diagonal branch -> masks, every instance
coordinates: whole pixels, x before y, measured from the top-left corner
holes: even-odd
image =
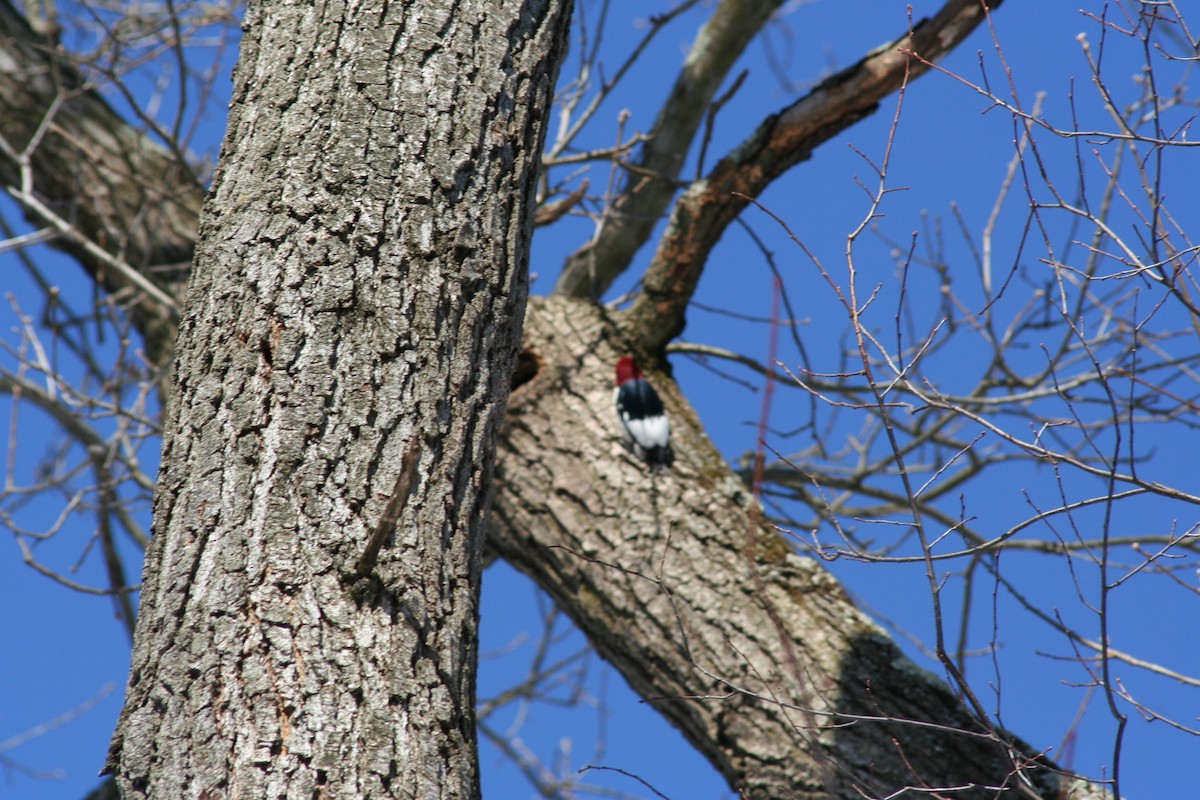
[[[680,457],[672,471],[649,477],[621,449],[612,426],[610,366],[622,348],[621,335],[593,304],[557,298],[531,298],[525,322],[525,347],[537,365],[511,395],[500,442],[488,545],[552,596],[637,692],[676,725],[743,798],[805,797],[846,798],[900,796],[905,786],[931,787],[956,798],[1102,798],[1103,791],[1076,782],[990,720],[968,710],[947,684],[911,664],[888,637],[851,603],[835,580],[810,559],[799,557],[754,511],[755,500],[708,439],[674,383],[660,373],[653,376],[669,410]]]
[[[967,37],[1003,0],[949,0],[936,15],[917,24],[907,35],[868,54],[856,64],[828,78],[802,99],[764,121],[756,132],[718,163],[706,178],[693,184],[676,205],[668,227],[644,279],[643,290],[630,310],[632,328],[640,333],[646,353],[659,352],[685,328],[685,313],[711,250],[748,201],[738,195],[754,198],[791,167],[810,158],[815,148],[876,110],[878,103],[908,80],[929,70],[928,63],[945,56]],[[923,63],[902,50],[920,54]]]
[[[53,45],[36,32],[8,0],[0,0],[0,185],[16,187],[35,202],[23,204],[25,212],[37,228],[69,221],[76,235],[59,236],[54,244],[74,257],[103,288],[110,293],[136,291],[131,313],[155,366],[170,363],[178,320],[163,298],[180,302],[190,268],[198,216],[205,194],[192,169],[151,138],[126,123]],[[131,272],[141,280],[131,282]]]
[[[691,145],[716,92],[741,54],[776,10],[783,0],[723,0],[698,34],[654,126],[650,139],[642,149],[636,172],[629,173],[624,188],[616,198],[593,240],[569,256],[555,290],[556,295],[598,299],[629,265],[638,249],[645,243],[676,192],[678,178]]]

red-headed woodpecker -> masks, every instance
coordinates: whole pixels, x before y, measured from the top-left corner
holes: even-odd
[[[635,359],[629,356],[619,358],[616,367],[615,407],[625,440],[631,445],[636,455],[650,466],[653,472],[671,466],[674,457],[670,445],[670,426],[660,397],[644,376]]]

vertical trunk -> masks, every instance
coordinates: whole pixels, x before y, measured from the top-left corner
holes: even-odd
[[[329,5],[251,4],[221,166],[201,223],[200,243],[178,346],[175,401],[168,426],[127,701],[108,760],[126,797],[477,797],[473,703],[480,542],[488,504],[495,435],[508,389],[525,301],[531,199],[549,97],[565,34],[569,3],[558,0],[459,1]]]

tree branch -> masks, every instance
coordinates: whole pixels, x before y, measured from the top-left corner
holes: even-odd
[[[800,556],[753,512],[750,492],[711,444],[674,384],[661,373],[653,377],[668,407],[680,458],[671,472],[650,477],[621,448],[611,409],[610,367],[624,344],[621,335],[594,305],[558,298],[532,299],[526,315],[525,344],[540,364],[537,373],[512,392],[501,439],[489,545],[548,592],[641,696],[653,703],[744,796],[753,798],[885,796],[905,786],[947,787],[976,782],[955,797],[994,797],[983,785],[1009,786],[1020,796],[1101,796],[1056,772],[1026,745],[966,710],[945,684],[911,664],[880,629],[849,602],[839,585],[813,561]],[[744,544],[755,524],[756,557],[748,558]],[[784,660],[787,651],[796,653],[796,670]]]
[[[928,71],[928,66],[902,51],[913,51],[930,63],[946,55],[970,34],[1003,0],[949,0],[936,15],[917,24],[910,33],[872,52],[856,64],[832,76],[791,106],[766,119],[756,132],[718,163],[704,180],[695,182],[676,204],[669,225],[645,277],[642,291],[629,311],[632,329],[640,332],[646,352],[659,352],[684,329],[686,308],[696,288],[709,253],[748,202],[734,193],[754,198],[791,167],[810,158],[816,147],[875,111],[878,102],[901,86],[906,76],[910,79]]]
[[[698,130],[718,89],[741,54],[777,9],[783,0],[723,0],[698,34],[655,123],[653,131],[636,164],[639,170],[628,175],[622,190],[612,202],[593,240],[569,256],[554,292],[559,295],[598,299],[630,264],[635,254],[647,240],[678,188],[676,181]]]
[[[151,361],[159,368],[171,362],[178,320],[162,298],[180,302],[191,266],[198,216],[205,194],[193,171],[159,144],[126,123],[57,49],[35,32],[8,0],[0,0],[0,142],[0,184],[20,187],[56,216],[53,220],[40,213],[36,204],[25,204],[26,214],[37,228],[68,219],[78,235],[58,238],[54,245],[71,254],[103,289],[113,294],[134,287],[139,293],[130,310],[142,335]],[[128,266],[160,292],[156,297],[136,287],[128,272],[113,268],[114,262]],[[22,186],[22,172],[33,177],[32,185]]]

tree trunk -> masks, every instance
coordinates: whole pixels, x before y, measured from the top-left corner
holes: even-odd
[[[477,797],[478,789],[473,712],[481,539],[489,503],[494,441],[508,393],[525,304],[531,205],[548,104],[565,38],[569,4],[555,0],[465,0],[330,6],[252,4],[248,10],[228,130],[213,193],[202,217],[197,258],[177,350],[176,395],[168,424],[128,694],[108,762],[126,798]]]
[[[673,722],[744,798],[852,798],[897,796],[906,786],[921,790],[955,787],[954,798],[996,798],[1000,786],[1012,797],[1075,798],[1103,796],[1036,763],[1028,746],[975,717],[943,681],[907,660],[886,634],[850,603],[838,583],[811,559],[800,557],[763,519],[748,489],[714,448],[674,384],[662,373],[651,376],[669,410],[677,460],[671,471],[652,475],[621,446],[612,400],[612,366],[631,341],[624,314],[606,315],[592,303],[556,298],[531,300],[525,323],[525,371],[510,398],[497,466],[498,491],[488,543],[513,565],[535,577],[640,694]]]
[[[410,21],[396,5],[308,18],[304,9],[251,10],[223,165],[206,221],[181,342],[178,406],[170,420],[129,696],[110,761],[128,796],[209,797],[338,793],[472,796],[470,690],[478,527],[485,508],[489,449],[522,300],[528,195],[550,87],[545,58],[562,36],[563,12],[530,1],[484,11],[464,0],[453,18],[431,21],[445,3],[411,3]],[[950,796],[996,796],[987,781],[1026,798],[1033,791],[1016,772],[1023,747],[977,721],[943,682],[904,660],[886,636],[847,601],[836,581],[761,523],[746,488],[719,456],[669,379],[651,376],[671,408],[678,459],[673,471],[651,478],[621,448],[611,405],[611,365],[636,339],[591,304],[555,298],[530,305],[523,360],[502,435],[489,544],[546,589],[643,696],[655,704],[738,789],[753,797],[855,797],[974,784]],[[368,540],[396,510],[398,535],[383,547],[369,579],[355,580]],[[1101,793],[1038,769],[1036,795],[1097,798]],[[411,494],[403,509],[387,508],[397,483]],[[65,103],[58,116],[91,118],[89,109]],[[104,126],[76,125],[81,141]],[[81,207],[104,199],[78,195]]]

